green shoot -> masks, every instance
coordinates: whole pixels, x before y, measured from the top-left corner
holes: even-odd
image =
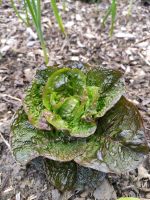
[[[26,18],[26,19],[28,26],[31,26],[29,14],[28,8],[25,0],[24,1],[24,7]]]
[[[50,0],[51,4],[55,17],[60,28],[62,32],[66,35],[64,27],[61,16],[60,16],[58,8],[56,2],[56,0],[51,0],[51,2]]]
[[[114,29],[115,20],[116,16],[116,11],[117,9],[116,4],[116,0],[112,0],[112,2],[107,11],[103,19],[102,24],[104,27],[105,25],[106,21],[110,15],[111,17],[111,23],[110,33],[111,37]]]
[[[27,27],[28,25],[27,21],[25,21],[23,17],[22,17],[18,11],[18,10],[15,4],[14,0],[10,0],[12,8],[13,8],[16,15],[22,22],[26,24]]]
[[[25,0],[26,4],[26,6],[27,6],[32,18],[32,20],[34,24],[35,28],[39,38],[43,52],[44,56],[45,63],[47,64],[48,62],[48,58],[47,51],[44,39],[42,30],[41,17],[41,1],[39,0],[36,1],[32,0]]]
[[[130,0],[130,2],[128,12],[128,16],[130,16],[132,11],[133,0]]]
[[[116,4],[116,0],[112,0],[111,11],[111,24],[110,33],[111,37],[114,29],[115,20],[116,16],[116,9],[117,11]]]

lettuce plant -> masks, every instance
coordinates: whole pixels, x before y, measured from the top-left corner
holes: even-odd
[[[46,166],[46,170],[50,180],[55,186],[61,190],[67,190],[80,185],[88,185],[93,186],[98,184],[105,173],[122,173],[134,169],[142,162],[149,150],[144,134],[144,129],[142,120],[137,108],[123,96],[124,92],[124,81],[120,72],[116,70],[97,67],[92,67],[86,64],[76,63],[71,63],[64,66],[56,66],[38,70],[36,76],[31,85],[27,90],[22,107],[18,111],[15,116],[12,125],[12,135],[11,144],[14,155],[17,161],[24,165],[33,159],[40,156],[45,157]]]

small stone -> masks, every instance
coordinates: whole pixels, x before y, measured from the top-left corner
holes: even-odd
[[[132,39],[135,39],[135,36],[133,34],[125,32],[119,32],[114,35],[118,38]]]
[[[76,20],[78,21],[82,21],[82,19],[81,15],[77,14],[76,15]]]
[[[5,103],[0,103],[0,112],[4,112],[7,111],[7,107]]]
[[[97,200],[102,200],[106,199],[108,200],[117,199],[117,197],[114,189],[112,185],[111,186],[107,179],[105,179],[99,187],[97,187],[93,194],[94,198]]]
[[[37,34],[34,32],[33,31],[29,26],[27,29],[28,30],[26,30],[30,37],[32,39],[36,40],[37,38]]]
[[[27,81],[30,82],[31,82],[34,76],[33,70],[29,68],[28,68],[24,70],[24,74]]]
[[[60,194],[58,190],[57,189],[53,189],[55,190],[52,190],[52,199],[55,200],[60,200]]]
[[[4,92],[6,89],[6,87],[2,85],[0,88],[0,92]]]
[[[77,56],[72,56],[70,59],[70,60],[75,61],[79,61],[79,57]]]
[[[34,46],[36,42],[34,41],[30,41],[27,43],[27,47],[33,47]]]
[[[67,21],[69,22],[65,23],[65,27],[70,28],[74,25],[74,21]]]
[[[147,193],[146,196],[147,199],[150,199],[150,193]]]
[[[16,194],[16,200],[20,200],[21,199],[20,196],[20,192]]]
[[[89,193],[87,192],[89,191],[86,191],[80,194],[82,195],[79,195],[83,198],[87,197]]]

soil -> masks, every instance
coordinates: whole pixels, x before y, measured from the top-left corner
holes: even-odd
[[[103,188],[97,188],[93,191],[87,190],[80,192],[67,192],[62,194],[48,182],[45,175],[42,170],[43,165],[41,158],[35,160],[25,167],[18,165],[12,155],[9,142],[11,119],[16,110],[21,106],[25,88],[29,85],[34,75],[37,68],[44,64],[40,45],[34,30],[35,29],[27,28],[22,23],[15,15],[9,1],[4,0],[0,8],[0,197],[1,200],[38,200],[81,199],[104,199],[109,200],[118,197],[125,196],[140,197],[144,199],[150,199],[150,158],[147,158],[144,163],[139,166],[139,168],[128,173],[122,174],[121,176],[108,174],[105,181],[102,184]],[[137,105],[143,117],[148,141],[150,143],[150,8],[149,4],[143,4],[140,0],[134,1],[131,10],[131,15],[129,15],[129,2],[126,0],[119,1],[117,6],[118,10],[114,33],[111,38],[109,32],[110,20],[107,22],[105,27],[102,27],[101,22],[110,1],[103,1],[98,4],[88,4],[79,1],[67,0],[65,4],[65,11],[62,3],[58,3],[60,12],[61,12],[67,34],[67,38],[61,33],[56,22],[48,0],[44,0],[42,4],[43,8],[42,17],[43,29],[49,52],[49,65],[59,64],[69,60],[100,64],[105,67],[120,69],[124,74],[126,84],[127,98]],[[17,4],[19,10],[21,5]],[[103,195],[100,191],[105,191]]]

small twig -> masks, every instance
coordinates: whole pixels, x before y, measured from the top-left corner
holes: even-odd
[[[150,66],[150,62],[144,58],[144,56],[139,52],[138,54],[146,64]]]
[[[22,102],[20,101],[22,100],[18,98],[7,94],[0,94],[0,96],[4,97],[8,97],[14,100]]]
[[[140,191],[145,192],[149,192],[150,190],[149,188],[138,188]],[[147,200],[148,200],[148,199],[147,198]]]
[[[150,37],[146,37],[148,38],[145,38],[136,42],[134,45],[138,44],[150,39]]]
[[[3,142],[5,143],[9,150],[11,150],[10,144],[8,142],[3,136],[1,132],[0,133],[0,137],[1,137]]]
[[[131,185],[127,186],[122,189],[123,191],[131,189],[134,189],[136,187],[134,185]]]

